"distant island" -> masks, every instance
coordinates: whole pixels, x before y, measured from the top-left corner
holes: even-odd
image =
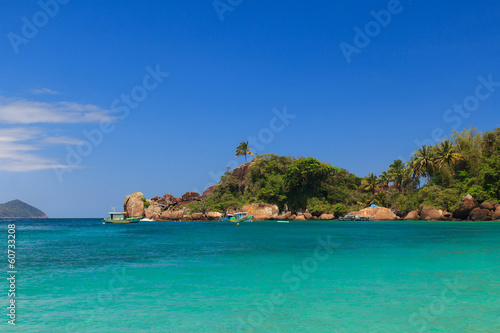
[[[473,128],[460,132],[454,132],[450,137],[433,146],[425,145],[415,151],[408,161],[397,159],[379,175],[371,173],[364,177],[358,177],[348,171],[310,157],[294,157],[271,154],[254,156],[247,142],[242,142],[236,149],[236,156],[252,156],[253,160],[223,174],[219,183],[209,188],[201,195],[195,192],[187,192],[181,198],[167,194],[146,199],[141,192],[126,196],[124,202],[124,209],[129,216],[144,216],[150,219],[167,221],[216,220],[226,212],[244,211],[258,220],[330,220],[348,216],[362,216],[376,220],[489,221],[500,220],[500,128],[482,133]]]
[[[20,200],[16,199],[6,203],[0,204],[0,218],[47,218],[44,212]]]

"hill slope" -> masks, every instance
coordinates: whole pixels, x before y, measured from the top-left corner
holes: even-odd
[[[47,218],[44,212],[36,208],[21,201],[16,199],[0,205],[0,218]]]

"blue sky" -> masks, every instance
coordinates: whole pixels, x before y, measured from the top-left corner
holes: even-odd
[[[104,217],[112,206],[120,207],[126,194],[141,190],[147,197],[169,193],[179,196],[192,189],[201,192],[215,181],[227,167],[243,163],[243,158],[234,159],[235,148],[241,141],[251,139],[257,152],[297,156],[312,156],[362,176],[383,171],[398,157],[406,158],[424,141],[472,126],[485,131],[499,126],[500,93],[500,4],[496,1],[463,2],[449,1],[289,1],[285,4],[262,1],[111,1],[44,0],[2,2],[0,40],[0,202],[18,198],[42,209],[51,217]],[[452,106],[465,104],[469,108],[459,112]]]

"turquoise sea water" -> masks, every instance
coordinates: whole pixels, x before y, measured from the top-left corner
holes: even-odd
[[[347,332],[500,332],[500,223],[372,222],[301,222],[285,224],[270,222],[239,224],[212,222],[148,222],[132,225],[104,225],[97,219],[16,220],[17,290],[17,319],[15,327],[7,324],[8,281],[4,280],[1,300],[2,305],[0,332]],[[13,221],[0,221],[0,230],[4,257],[4,273],[7,277],[7,225]]]

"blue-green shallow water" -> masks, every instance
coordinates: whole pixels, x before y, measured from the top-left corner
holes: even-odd
[[[15,220],[17,243],[17,323],[15,327],[7,324],[7,280],[3,284],[0,332],[348,332],[500,332],[500,223],[356,222],[309,222],[284,224],[271,222],[236,224],[213,222],[153,222],[130,225],[102,225],[100,220]],[[7,275],[7,224],[13,221],[0,221],[0,228],[4,257],[4,274]]]

